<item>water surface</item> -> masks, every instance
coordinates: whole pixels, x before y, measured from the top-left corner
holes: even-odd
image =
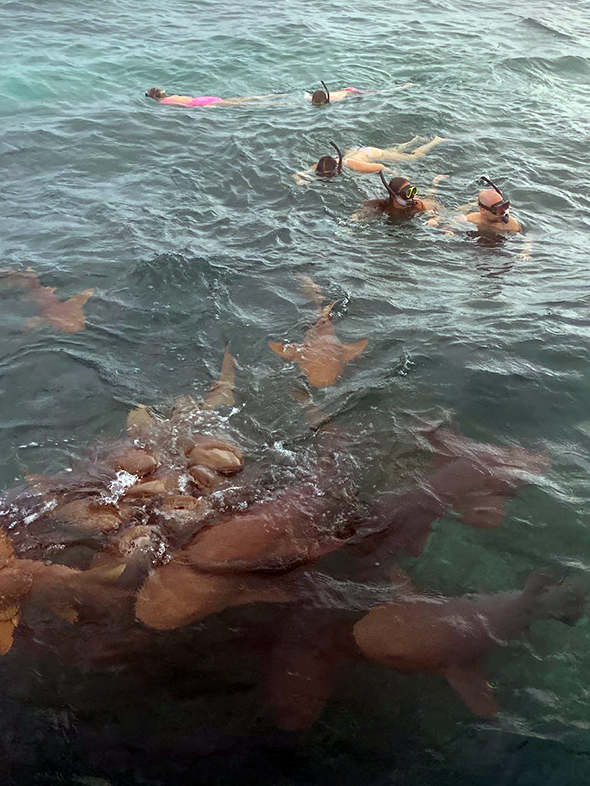
[[[63,297],[93,286],[85,332],[64,335],[48,327],[22,332],[33,308],[9,290],[0,292],[1,487],[17,485],[25,472],[56,473],[98,438],[119,437],[131,405],[164,403],[179,393],[204,390],[216,375],[227,342],[239,362],[236,427],[259,445],[292,445],[307,432],[291,391],[302,384],[297,370],[268,351],[267,340],[297,340],[313,319],[313,311],[291,273],[312,275],[330,300],[343,299],[335,327],[344,340],[369,337],[369,347],[335,387],[317,395],[317,402],[383,455],[400,443],[408,415],[451,413],[463,433],[481,440],[543,448],[554,458],[546,483],[513,499],[503,530],[480,533],[443,521],[412,571],[423,587],[449,593],[520,588],[528,571],[542,563],[588,571],[589,297],[588,283],[590,7],[586,1],[474,4],[461,0],[277,2],[171,2],[162,7],[128,0],[90,5],[85,0],[4,2],[0,10],[0,151],[3,176],[1,268],[30,266]],[[160,672],[147,689],[116,674],[83,675],[54,656],[11,655],[1,663],[3,766],[20,783],[53,783],[93,775],[121,784],[149,783],[406,784],[576,784],[588,777],[588,619],[571,630],[540,622],[528,642],[494,654],[486,667],[504,712],[494,723],[477,722],[438,679],[400,675],[371,667],[350,669],[320,723],[301,736],[257,730],[254,691],[248,674],[212,686],[202,670],[176,680],[164,647]],[[451,172],[439,195],[449,209],[473,198],[480,174],[493,177],[510,196],[515,214],[535,238],[532,260],[519,261],[520,239],[489,247],[466,235],[446,236],[421,222],[354,224],[348,219],[363,200],[383,193],[378,178],[353,174],[299,188],[289,176],[327,153],[330,138],[344,147],[398,143],[417,135],[447,139],[426,158],[400,169],[425,190],[435,173]],[[207,110],[161,106],[143,97],[152,84],[180,93],[221,95],[285,94],[277,103]],[[302,97],[322,79],[334,88],[351,84],[377,92],[318,110]],[[214,629],[232,647],[229,621]],[[400,92],[391,88],[408,80],[417,86]]]

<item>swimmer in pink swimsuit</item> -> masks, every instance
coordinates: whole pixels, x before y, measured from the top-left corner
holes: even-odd
[[[166,91],[154,87],[145,93],[146,97],[153,98],[161,103],[178,105],[190,107],[206,107],[215,105],[220,106],[224,106],[242,103],[254,100],[275,97],[270,95],[223,99],[216,96],[200,96],[194,97],[190,96],[178,95],[167,96]]]

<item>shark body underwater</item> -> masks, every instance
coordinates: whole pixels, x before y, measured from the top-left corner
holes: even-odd
[[[184,627],[197,638],[203,622],[212,615],[258,603],[271,604],[279,616],[264,693],[277,726],[293,731],[307,727],[319,717],[333,689],[338,665],[346,660],[364,658],[405,671],[430,671],[443,674],[472,710],[489,718],[497,710],[481,672],[480,662],[493,647],[523,635],[534,620],[553,618],[573,625],[583,612],[584,594],[570,583],[558,584],[532,576],[522,592],[467,598],[429,598],[411,590],[406,579],[384,586],[382,572],[402,555],[421,556],[433,522],[451,508],[468,527],[492,529],[503,524],[505,499],[548,467],[548,457],[519,448],[483,445],[441,429],[431,429],[427,439],[434,459],[431,474],[419,477],[396,491],[385,491],[364,502],[358,496],[364,456],[350,436],[331,424],[315,434],[313,446],[278,486],[274,469],[269,481],[216,410],[234,405],[235,361],[226,348],[220,376],[203,399],[180,395],[165,416],[142,404],[128,413],[126,439],[99,447],[83,468],[57,477],[30,476],[28,488],[6,493],[0,510],[0,653],[5,654],[19,638],[21,611],[31,605],[44,610],[74,632],[88,623],[90,631],[102,630],[96,650],[104,650],[111,635],[119,634],[119,657],[132,663],[138,634],[144,645],[169,631]],[[326,357],[306,355],[302,366],[311,384],[332,384],[342,371],[344,354],[330,338]],[[322,561],[331,554],[353,566],[345,581],[334,579]],[[332,369],[322,377],[318,370],[322,363]],[[354,344],[357,356],[367,343]],[[310,279],[306,291],[316,292]]]
[[[352,344],[343,343],[337,338],[332,321],[332,314],[335,302],[324,306],[322,292],[308,276],[298,276],[303,289],[312,299],[319,311],[318,319],[306,333],[302,344],[269,342],[269,346],[273,352],[284,359],[296,362],[312,387],[321,388],[332,386],[342,374],[346,365],[360,355],[368,345],[368,339],[364,338]]]
[[[45,324],[67,333],[74,333],[83,330],[86,324],[86,318],[82,307],[94,293],[94,289],[87,289],[66,300],[61,300],[55,295],[56,287],[43,287],[36,274],[30,268],[25,271],[12,270],[2,271],[0,275],[4,282],[12,288],[22,289],[26,292],[25,299],[33,303],[39,312],[39,316],[31,317],[25,324],[25,331]]]

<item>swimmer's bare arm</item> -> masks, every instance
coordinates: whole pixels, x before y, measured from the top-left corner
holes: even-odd
[[[532,255],[533,245],[533,241],[531,233],[527,233],[523,234],[523,238],[522,249],[518,256],[522,260],[526,261],[531,259]],[[522,233],[522,227],[521,230]]]
[[[306,170],[299,171],[292,174],[292,177],[297,184],[302,185],[310,183],[312,180],[312,176],[316,171],[317,167],[317,163],[312,165]]]

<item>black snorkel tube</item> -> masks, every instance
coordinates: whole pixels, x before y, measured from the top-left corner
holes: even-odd
[[[332,141],[330,141],[330,145],[337,151],[338,155],[338,166],[337,170],[338,174],[341,174],[342,170],[343,160],[343,155],[342,153],[336,144]]]
[[[328,89],[324,81],[322,80],[320,80],[326,92],[327,98],[327,103],[330,103],[330,94]]]
[[[379,175],[381,179],[383,184],[395,202],[396,201],[401,207],[412,207],[417,204],[416,200],[412,199],[406,199],[394,191],[387,182],[383,174],[383,170],[379,170]]]
[[[495,215],[499,216],[504,223],[509,223],[509,216],[508,211],[510,207],[510,200],[506,199],[500,189],[495,184],[495,183],[485,176],[481,176],[480,180],[497,192],[499,194],[503,201],[489,207],[481,204],[478,199],[478,205],[491,212]]]

